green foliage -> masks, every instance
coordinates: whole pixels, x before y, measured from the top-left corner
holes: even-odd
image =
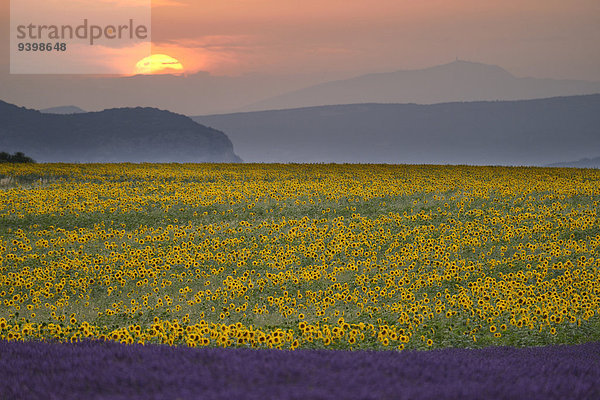
[[[21,152],[16,152],[12,155],[6,152],[0,152],[0,163],[35,163],[35,161]]]

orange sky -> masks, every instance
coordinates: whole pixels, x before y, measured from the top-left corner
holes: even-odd
[[[167,54],[180,60],[189,74],[203,69],[215,75],[237,75],[249,73],[308,74],[320,71],[335,72],[345,75],[425,67],[448,62],[457,58],[499,65],[520,76],[527,76],[600,80],[600,0],[501,0],[211,0],[157,0],[153,2],[152,19],[153,52]],[[1,44],[4,54],[8,54],[8,0],[1,0],[0,18],[3,40]]]

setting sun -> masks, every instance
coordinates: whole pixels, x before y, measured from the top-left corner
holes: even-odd
[[[179,74],[184,72],[182,64],[176,59],[164,54],[154,54],[144,58],[136,63],[136,74]]]

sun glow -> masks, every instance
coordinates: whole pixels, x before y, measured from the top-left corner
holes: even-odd
[[[182,74],[184,71],[182,64],[176,59],[164,54],[154,54],[144,58],[136,63],[136,74]]]

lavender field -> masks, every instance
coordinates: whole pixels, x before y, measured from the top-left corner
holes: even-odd
[[[169,347],[164,345],[125,345],[112,342],[88,341],[74,343],[12,342],[0,341],[0,399],[292,399],[436,399],[440,398],[481,399],[600,399],[600,343],[589,343],[581,345],[522,348],[499,347],[480,349],[445,349],[426,351],[357,351],[303,350],[290,351],[274,350]]]

